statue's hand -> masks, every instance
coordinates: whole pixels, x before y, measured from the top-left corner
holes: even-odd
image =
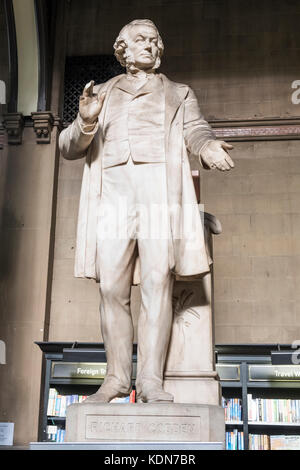
[[[223,141],[214,140],[209,142],[204,148],[201,152],[200,156],[207,167],[212,169],[216,168],[222,171],[229,170],[234,167],[234,163],[231,158],[227,152],[227,150],[233,149],[233,146]]]
[[[86,124],[94,124],[97,120],[99,114],[100,114],[105,96],[105,93],[94,94],[93,92],[94,80],[85,85],[84,89],[79,101],[79,113],[81,117]]]

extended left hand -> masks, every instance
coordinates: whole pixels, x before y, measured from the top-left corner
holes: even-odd
[[[205,164],[211,169],[217,168],[222,171],[227,171],[234,167],[234,163],[229,155],[226,151],[233,149],[233,146],[223,141],[214,140],[208,143],[201,152],[200,156]]]

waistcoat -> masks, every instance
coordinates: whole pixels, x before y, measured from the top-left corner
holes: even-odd
[[[150,79],[140,88],[136,90],[130,80],[124,77],[114,85],[109,97],[103,130],[104,136],[104,148],[103,167],[105,168],[121,164],[126,163],[130,155],[134,162],[165,162],[165,131],[164,127],[165,111],[165,104],[163,84],[161,78],[157,75]]]

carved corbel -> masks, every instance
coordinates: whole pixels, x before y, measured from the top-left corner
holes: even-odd
[[[8,144],[14,145],[18,145],[22,144],[22,137],[24,125],[24,118],[22,113],[8,113],[3,115],[3,125],[6,130],[8,137]]]
[[[46,144],[50,143],[51,139],[51,133],[53,128],[54,122],[54,118],[51,112],[35,112],[31,113],[32,118],[34,130],[36,134],[37,140],[36,138],[37,143],[42,144]]]

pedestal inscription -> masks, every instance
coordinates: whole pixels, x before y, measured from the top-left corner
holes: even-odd
[[[143,436],[143,440],[156,441],[158,435],[160,440],[175,441],[201,441],[201,421],[200,417],[164,416],[164,417],[156,415],[150,416],[143,415],[138,417],[109,415],[104,416],[90,415],[86,415],[86,438],[99,440],[108,439],[124,440],[131,436],[136,435]]]
[[[222,407],[212,405],[178,404],[144,404],[122,404],[114,403],[108,404],[86,403],[68,405],[66,423],[66,442],[224,442],[225,430],[224,411]]]

